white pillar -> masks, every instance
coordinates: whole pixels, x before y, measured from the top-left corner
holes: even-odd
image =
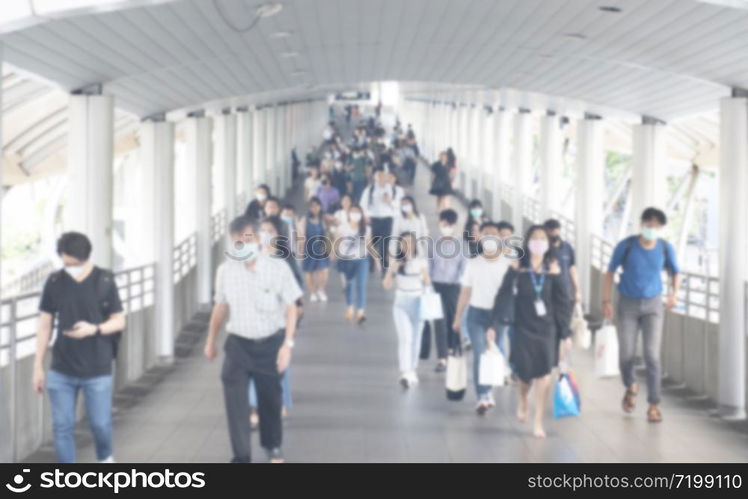
[[[140,230],[145,237],[145,254],[150,262],[156,262],[154,279],[155,283],[154,301],[156,312],[156,357],[168,360],[173,359],[175,334],[174,327],[174,283],[173,263],[174,241],[174,124],[166,121],[149,121],[141,123],[140,134],[140,155],[143,174],[141,196],[138,202],[144,207]]]
[[[529,111],[522,109],[514,116],[514,144],[512,200],[512,222],[517,232],[524,233],[523,217],[524,197],[528,194],[532,164],[532,128],[531,115]]]
[[[575,219],[576,229],[576,265],[586,310],[589,310],[590,299],[591,261],[591,235],[602,235],[603,215],[604,168],[605,162],[603,147],[603,122],[599,119],[584,119],[579,121],[578,133],[576,191],[576,215]]]
[[[276,154],[277,154],[275,142],[276,138],[276,107],[272,106],[264,109],[265,117],[265,136],[266,152],[265,159],[266,179],[273,196],[279,196],[279,191],[276,161]]]
[[[654,123],[639,124],[632,127],[632,173],[631,178],[632,208],[630,214],[630,229],[635,231],[638,226],[640,217],[644,209],[651,206],[665,209],[665,193],[666,179],[665,175],[666,153],[664,145],[665,133],[665,127]]]
[[[212,276],[212,178],[211,172],[212,148],[212,120],[207,117],[191,117],[186,120],[186,161],[190,176],[195,179],[194,191],[195,199],[193,216],[196,224],[197,266],[197,298],[199,306],[205,306],[211,304]]]
[[[253,134],[254,132],[252,124],[253,118],[253,113],[247,109],[245,109],[238,113],[238,118],[237,127],[238,131],[237,150],[237,163],[240,174],[240,180],[241,188],[245,194],[245,203],[248,203],[253,194],[253,190],[255,185],[253,155]],[[239,207],[239,211],[243,211],[245,207]]]
[[[495,209],[493,203],[494,199],[490,192],[491,173],[496,164],[495,144],[494,140],[495,134],[495,111],[489,114],[486,109],[481,109],[481,120],[479,124],[479,131],[481,147],[479,156],[480,158],[478,176],[478,187],[481,198],[485,197],[485,193],[488,189],[491,201],[492,213]]]
[[[92,260],[95,264],[107,268],[112,268],[113,151],[114,116],[113,97],[104,95],[71,95],[69,104],[68,177],[68,197],[65,224],[66,230],[80,231],[88,236],[93,246]]]
[[[559,117],[555,115],[549,115],[541,117],[540,156],[540,195],[541,219],[545,220],[551,217],[551,211],[558,210],[561,170],[562,148]]]
[[[285,105],[279,105],[276,109],[277,122],[276,123],[276,166],[278,173],[278,179],[279,188],[278,197],[282,200],[285,196],[288,185],[286,167],[287,163],[285,153],[287,145],[287,111],[288,107]]]
[[[508,170],[508,166],[510,157],[510,148],[511,114],[502,108],[497,108],[494,114],[494,131],[495,135],[494,150],[494,163],[492,166],[491,186],[493,198],[493,217],[497,220],[501,220],[506,217],[502,209],[502,192],[501,185],[506,182],[505,176]],[[514,228],[521,233],[521,227]]]
[[[718,403],[720,413],[727,418],[745,418],[746,376],[746,333],[745,312],[746,258],[748,251],[748,229],[744,215],[748,210],[748,199],[745,192],[748,187],[748,98],[744,97],[723,98],[720,103],[720,164],[719,245],[720,309],[718,375],[719,384]]]
[[[252,170],[254,183],[255,187],[266,182],[265,171],[265,142],[264,138],[265,134],[265,114],[263,109],[255,109],[253,112],[253,131],[252,148],[253,166]],[[255,194],[251,191],[249,194],[250,198]]]
[[[237,192],[237,126],[236,115],[225,110],[224,113],[216,117],[217,146],[216,147],[218,167],[222,172],[224,207],[226,209],[227,219],[230,220],[237,214],[236,200]]]

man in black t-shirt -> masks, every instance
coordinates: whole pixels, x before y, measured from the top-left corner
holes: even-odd
[[[74,430],[76,421],[76,403],[78,392],[83,391],[87,418],[95,441],[98,462],[114,462],[112,451],[112,365],[121,331],[125,328],[125,317],[113,274],[92,264],[89,259],[92,248],[90,241],[83,233],[66,232],[57,241],[57,251],[65,268],[50,275],[44,286],[39,309],[36,355],[34,363],[33,384],[36,392],[42,395],[45,385],[50,398],[55,449],[59,462],[75,462]],[[44,361],[56,317],[57,327],[52,348],[52,361],[49,373],[45,376]]]

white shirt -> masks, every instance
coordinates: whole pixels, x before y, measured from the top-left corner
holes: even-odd
[[[358,231],[353,229],[348,222],[338,226],[337,234],[339,241],[335,249],[339,257],[345,259],[360,259],[368,257],[368,251],[366,242],[371,236],[371,228],[367,225],[365,235],[362,237]]]
[[[505,274],[509,266],[509,261],[503,254],[496,259],[490,260],[486,259],[483,255],[479,255],[468,261],[461,282],[462,286],[471,287],[470,306],[482,309],[492,309],[494,304],[495,297],[503,280]]]
[[[321,179],[318,178],[316,179],[310,176],[306,179],[304,183],[304,187],[307,193],[307,201],[312,197],[316,195],[318,187],[321,185]]]
[[[215,303],[228,303],[230,315],[226,328],[227,332],[249,339],[260,339],[271,335],[286,326],[286,308],[303,295],[291,270],[285,261],[261,254],[256,261],[252,270],[248,269],[244,261],[227,260],[219,265],[216,275],[215,292]]]
[[[361,194],[360,203],[365,215],[370,218],[383,218],[392,217],[398,212],[401,200],[403,196],[403,190],[400,186],[386,184],[382,186],[375,184],[372,188],[371,184],[365,188]],[[384,195],[390,194],[390,200],[385,202]]]
[[[389,247],[390,254],[394,255],[397,250],[398,237],[404,232],[410,232],[414,233],[418,242],[418,249],[421,256],[425,255],[428,250],[428,243],[426,238],[429,234],[428,227],[424,214],[420,214],[411,218],[403,216],[402,212],[399,212],[394,218]]]
[[[424,271],[427,271],[428,267],[426,259],[422,257],[416,257],[407,261],[405,265],[404,273],[401,273],[399,269],[395,273],[396,294],[411,296],[417,296],[423,294],[424,288],[423,279]]]

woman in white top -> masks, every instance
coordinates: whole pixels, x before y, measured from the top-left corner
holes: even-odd
[[[327,217],[330,225],[330,232],[337,233],[338,228],[348,223],[348,210],[353,204],[353,200],[351,194],[345,194],[341,197],[339,209],[336,210],[333,215]]]
[[[320,173],[318,167],[312,167],[309,173],[309,176],[305,179],[304,186],[304,198],[307,202],[314,196],[316,195],[318,189],[321,184]]]
[[[387,270],[383,283],[384,289],[390,289],[395,286],[395,300],[393,306],[393,316],[398,337],[398,352],[400,375],[400,383],[405,389],[419,382],[416,372],[419,358],[423,323],[420,317],[420,300],[425,290],[430,284],[427,261],[419,252],[415,234],[411,233],[400,233],[398,240],[398,250]]]
[[[395,235],[403,233],[413,233],[417,241],[419,254],[426,255],[428,250],[427,238],[429,234],[428,227],[425,216],[418,211],[416,203],[412,196],[407,195],[402,198],[400,205],[400,212],[394,217],[393,226],[391,234]],[[390,253],[389,257],[392,258],[397,250],[397,238],[390,238],[388,250]]]

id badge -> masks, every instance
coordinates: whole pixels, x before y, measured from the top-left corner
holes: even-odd
[[[546,309],[545,305],[543,301],[538,299],[534,302],[536,314],[538,317],[542,317],[546,315]]]

